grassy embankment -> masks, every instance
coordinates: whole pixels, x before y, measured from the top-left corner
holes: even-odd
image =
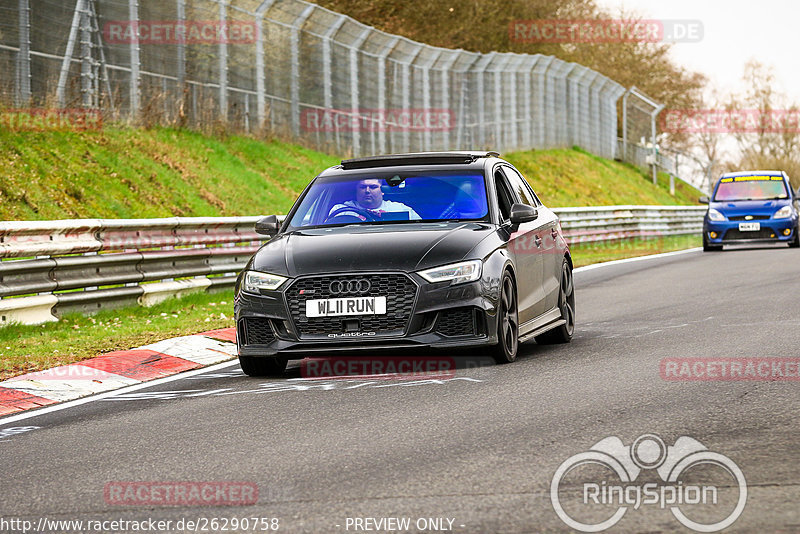
[[[162,128],[150,130],[110,128],[95,132],[0,132],[0,220],[37,220],[75,218],[130,218],[180,216],[224,216],[285,213],[304,186],[319,170],[338,162],[338,158],[276,140],[264,142],[241,136],[209,137],[195,132]],[[77,361],[108,351],[130,348],[174,336],[232,326],[232,294],[197,294],[163,303],[154,308],[136,308],[101,312],[92,317],[69,315],[57,323],[34,326],[11,325],[0,329],[0,379],[39,369]],[[669,195],[665,178],[656,188],[642,173],[628,165],[599,158],[579,150],[563,149],[512,153],[504,155],[526,175],[543,201],[550,207],[629,204],[694,204],[699,193],[678,181],[675,198]],[[573,251],[577,265],[683,248],[700,244],[697,236],[575,247]]]

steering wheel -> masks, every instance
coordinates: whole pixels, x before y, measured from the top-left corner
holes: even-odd
[[[342,206],[342,207],[335,209],[326,217],[325,222],[327,222],[345,212],[354,212],[362,215],[366,217],[369,222],[373,222],[377,220],[377,216],[372,212],[366,209],[359,207],[346,206]]]

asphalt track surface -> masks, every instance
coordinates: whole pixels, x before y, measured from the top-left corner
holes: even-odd
[[[49,413],[29,413],[14,421],[0,420],[0,519],[40,520],[182,519],[252,517],[279,518],[280,532],[358,532],[348,518],[408,517],[414,533],[417,518],[450,518],[452,532],[530,532],[570,530],[555,513],[550,499],[550,483],[560,463],[607,437],[618,436],[627,446],[644,433],[658,434],[668,445],[685,435],[732,459],[747,478],[748,494],[746,508],[728,532],[791,532],[800,530],[800,422],[800,381],[667,381],[660,376],[661,359],[679,357],[797,357],[800,338],[800,250],[755,248],[712,253],[696,252],[587,270],[576,274],[578,325],[573,343],[554,347],[525,343],[515,364],[475,366],[474,355],[450,380],[336,380],[310,383],[301,379],[296,364],[282,378],[269,380],[244,377],[235,362]],[[119,506],[105,502],[103,488],[113,481],[242,481],[258,484],[258,504],[246,506]],[[686,531],[667,509],[646,505],[628,512],[610,531]],[[38,427],[10,437],[2,431],[21,427]]]

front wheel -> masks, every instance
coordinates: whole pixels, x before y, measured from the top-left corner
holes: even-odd
[[[246,375],[254,377],[280,376],[285,370],[288,362],[286,358],[276,357],[263,357],[239,356],[239,360],[242,370]]]
[[[517,301],[517,295],[514,281],[507,270],[502,277],[501,292],[497,315],[498,323],[497,329],[498,343],[495,347],[493,357],[498,364],[509,363],[516,359],[519,342],[519,331]]]
[[[536,343],[543,344],[566,343],[570,342],[573,336],[575,327],[575,306],[574,283],[572,270],[566,258],[562,261],[562,270],[559,293],[559,306],[561,313],[561,317],[566,323],[535,337]]]

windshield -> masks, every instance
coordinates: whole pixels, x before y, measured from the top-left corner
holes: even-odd
[[[421,173],[417,171],[402,173],[366,173],[358,175],[320,177],[315,180],[301,201],[290,222],[291,228],[353,224],[397,224],[417,221],[466,220],[484,219],[488,213],[486,190],[483,174],[479,171],[441,171]]]
[[[723,178],[718,186],[714,200],[719,201],[784,199],[788,198],[787,192],[782,176],[744,176],[738,177]]]

